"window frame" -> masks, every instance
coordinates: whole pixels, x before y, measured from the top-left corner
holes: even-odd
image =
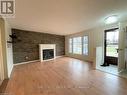
[[[89,54],[89,36],[88,35],[84,35],[82,38],[82,43],[83,41],[82,46],[82,54],[86,56],[90,55]],[[87,44],[87,54],[84,53],[84,48],[85,50],[84,45]],[[84,38],[87,37],[87,43],[84,43]]]
[[[75,36],[75,37],[71,37],[68,39],[68,47],[69,48],[68,51],[70,54],[74,54],[74,55],[83,55],[83,56],[88,56],[89,55],[89,35],[83,35],[83,36]],[[74,52],[74,40],[75,38],[79,38],[80,37],[81,38],[81,53],[76,53]],[[87,54],[84,54],[84,37],[87,37]],[[72,40],[71,44],[70,44],[70,40]],[[71,45],[71,49],[70,49],[70,45]],[[70,51],[71,50],[71,51]]]
[[[73,54],[80,55],[82,55],[82,37],[80,36],[76,36],[78,37],[73,37]],[[81,43],[80,41],[81,45],[80,43],[81,47],[81,52],[80,53],[76,53],[74,50],[75,46],[74,48],[75,42],[74,44],[74,39],[77,39],[75,38],[80,38]],[[77,42],[76,45],[78,45]]]
[[[68,40],[69,47],[68,45],[69,49],[69,53],[73,53],[73,38],[69,38],[69,42]],[[71,43],[70,41],[71,39]],[[71,50],[70,48],[71,46]]]

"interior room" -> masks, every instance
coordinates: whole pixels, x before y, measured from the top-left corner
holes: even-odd
[[[0,0],[0,54],[0,95],[126,95],[127,93],[127,27],[127,0]]]

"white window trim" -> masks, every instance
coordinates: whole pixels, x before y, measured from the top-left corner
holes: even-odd
[[[76,55],[82,55],[82,49],[83,43],[82,45],[83,40],[82,42],[82,36],[75,36],[77,37],[72,37],[74,38],[72,39],[81,37],[81,46],[82,44],[81,49],[81,54],[74,53],[74,47],[72,45],[73,51],[72,53]],[[73,42],[73,41],[72,40],[72,42]]]
[[[82,55],[87,56],[89,55],[89,36],[88,35],[84,35],[82,38],[82,43],[83,41],[82,46]],[[84,54],[84,37],[87,36],[88,38],[88,54]]]
[[[78,55],[88,56],[89,54],[89,35],[84,35],[82,36],[80,36],[70,37],[69,40],[72,39],[72,52],[70,52],[70,50],[67,51],[71,54]],[[73,47],[74,49],[73,44],[73,38],[78,38],[76,37],[81,37],[82,45],[82,50],[81,54],[78,54],[74,53],[74,52],[73,49],[74,51]],[[83,53],[84,49],[84,44],[83,46],[84,42],[84,36],[86,36],[88,37],[88,54],[85,54]],[[68,44],[69,46],[68,47],[70,48],[70,42],[68,40]]]
[[[68,44],[68,50],[70,54],[73,54],[73,38],[70,38],[69,37]],[[70,50],[70,39],[72,40],[71,46],[72,48],[71,49],[71,53]]]

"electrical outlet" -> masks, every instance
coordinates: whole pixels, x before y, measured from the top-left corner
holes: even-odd
[[[27,60],[30,58],[27,56],[24,58]]]

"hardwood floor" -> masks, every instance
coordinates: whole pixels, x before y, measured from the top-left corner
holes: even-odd
[[[39,62],[22,65],[16,66],[14,67],[12,75],[5,90],[6,93],[10,93],[7,95],[127,95],[127,80],[116,76],[95,70],[92,68],[92,64],[75,59],[66,57],[62,57],[52,61],[49,61],[41,63]]]

